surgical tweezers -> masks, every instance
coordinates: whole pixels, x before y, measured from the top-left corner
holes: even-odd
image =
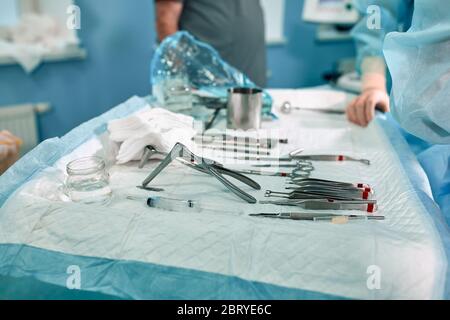
[[[375,200],[354,200],[350,201],[344,200],[314,199],[304,200],[286,199],[287,200],[267,201],[260,201],[259,204],[269,204],[285,206],[293,206],[300,207],[306,210],[354,210],[365,211],[371,213],[375,212],[378,208],[377,204]]]
[[[314,213],[292,212],[285,213],[265,213],[251,214],[248,216],[255,217],[261,217],[268,218],[283,219],[305,221],[329,221],[337,223],[345,223],[352,220],[373,220],[380,221],[385,220],[385,216],[363,215],[337,215],[322,213]]]
[[[372,190],[365,189],[361,189],[353,186],[339,186],[323,185],[305,184],[305,185],[293,187],[289,187],[285,188],[288,190],[292,190],[306,192],[342,192],[359,194],[360,195],[364,197],[362,198],[367,198],[371,195],[373,194]]]
[[[355,184],[343,182],[313,178],[303,178],[299,179],[293,179],[287,184],[298,186],[291,189],[296,189],[299,187],[312,186],[336,187],[345,189],[350,188],[355,188],[360,189],[367,192],[373,193],[373,189],[368,184],[360,183]],[[286,189],[290,189],[292,188],[288,188]]]
[[[275,192],[270,190],[266,190],[265,197],[275,197],[289,199],[295,199],[299,200],[310,199],[319,199],[342,200],[368,200],[369,196],[367,194],[354,192],[349,192],[345,191],[343,192],[321,191],[293,191],[289,193]]]
[[[257,190],[261,189],[260,185],[253,180],[237,172],[225,168],[220,164],[212,160],[200,157],[192,153],[187,147],[180,143],[177,143],[160,164],[143,182],[142,185],[144,188],[166,167],[175,159],[181,158],[185,158],[182,163],[201,172],[209,174],[216,178],[227,188],[236,195],[249,203],[255,203],[257,202],[255,198],[239,188],[222,175],[228,175]],[[190,161],[185,160],[187,157]]]

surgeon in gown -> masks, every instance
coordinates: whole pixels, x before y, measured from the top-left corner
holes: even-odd
[[[402,128],[411,134],[429,143],[430,147],[418,154],[418,158],[429,178],[434,197],[440,206],[449,224],[450,222],[450,1],[432,0],[371,0],[357,0],[357,7],[367,15],[355,29],[353,33],[357,43],[359,56],[358,65],[362,75],[365,91],[348,108],[348,116],[351,121],[363,126],[367,125],[373,118],[375,107],[387,111],[392,110],[392,114]],[[371,29],[366,27],[372,23],[370,12],[378,8],[381,15],[381,29]],[[386,87],[386,74],[390,75],[392,83],[390,101],[386,98],[387,94]],[[384,62],[388,69],[387,74],[384,67]],[[379,7],[368,7],[375,4]]]

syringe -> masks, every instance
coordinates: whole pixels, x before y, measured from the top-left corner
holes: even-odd
[[[199,202],[194,200],[185,200],[173,199],[161,197],[149,197],[147,201],[147,205],[152,208],[157,208],[169,211],[179,211],[183,212],[185,211],[194,212],[198,213],[202,211],[202,207],[201,207]]]
[[[180,212],[185,213],[203,213],[224,214],[228,214],[239,215],[242,213],[237,210],[233,212],[227,208],[208,205],[198,200],[184,200],[167,198],[156,196],[154,197],[149,197],[147,200],[147,205],[152,208],[156,208],[168,211]]]

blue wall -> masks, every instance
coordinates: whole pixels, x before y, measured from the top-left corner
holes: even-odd
[[[288,42],[281,46],[270,47],[268,51],[268,67],[272,74],[268,80],[269,87],[280,88],[294,88],[319,85],[324,83],[321,77],[324,72],[331,71],[338,59],[354,57],[355,53],[354,45],[351,41],[327,43],[319,43],[315,41],[316,33],[316,25],[302,21],[301,16],[304,0],[286,0],[285,25],[285,36]]]
[[[61,136],[74,127],[87,120],[102,113],[133,95],[148,95],[150,91],[149,78],[149,67],[155,41],[153,0],[130,1],[118,0],[76,0],[81,9],[81,28],[79,35],[84,46],[87,50],[88,59],[80,61],[70,61],[44,64],[29,76],[18,66],[0,66],[0,105],[34,102],[51,102],[53,110],[40,118],[41,138]]]
[[[40,68],[30,75],[25,74],[19,66],[0,66],[0,105],[34,102],[50,102],[53,107],[51,112],[40,117],[41,135],[43,139],[62,135],[81,123],[102,113],[133,95],[146,95],[150,93],[149,76],[149,66],[155,41],[153,0],[140,0],[131,2],[124,0],[75,0],[81,8],[82,20],[79,35],[88,55],[87,60],[43,64]],[[353,45],[348,43],[319,44],[315,42],[315,26],[301,22],[302,0],[286,0],[286,14],[285,27],[288,43],[282,46],[268,48],[268,61],[272,76],[269,80],[269,87],[301,87],[322,84],[321,73],[330,70],[339,58],[353,56]]]

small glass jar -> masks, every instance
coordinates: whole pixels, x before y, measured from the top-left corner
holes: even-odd
[[[106,169],[106,165],[104,160],[98,157],[88,157],[75,160],[68,164],[66,169],[68,176],[66,180],[65,188],[67,196],[74,202],[79,202],[89,204],[105,204],[109,202],[112,194],[112,191],[109,184],[109,174]]]

